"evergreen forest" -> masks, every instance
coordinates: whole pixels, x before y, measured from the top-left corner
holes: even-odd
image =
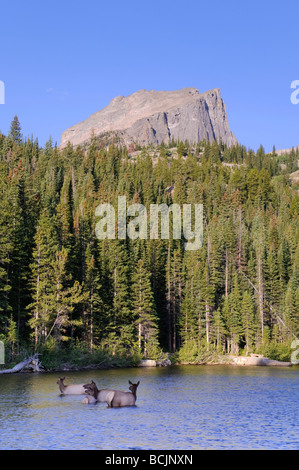
[[[262,144],[256,152],[241,145],[229,148],[220,142],[201,142],[194,146],[185,141],[145,148],[120,146],[117,142],[104,143],[92,137],[88,146],[73,148],[70,144],[61,150],[51,139],[42,148],[35,138],[24,138],[19,120],[15,115],[8,135],[0,135],[0,339],[5,345],[6,362],[15,362],[26,352],[39,352],[43,363],[50,368],[64,363],[81,364],[131,365],[143,358],[162,360],[166,357],[178,362],[204,362],[222,355],[260,353],[272,358],[290,360],[291,342],[299,336],[299,202],[298,149],[278,156],[275,150],[266,154]],[[126,196],[128,204],[141,203],[147,208],[152,204],[203,204],[203,245],[199,250],[184,251],[184,239],[98,239],[94,233],[97,221],[96,206],[107,202],[117,208],[118,196]]]

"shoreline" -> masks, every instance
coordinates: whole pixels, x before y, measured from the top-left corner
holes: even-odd
[[[172,362],[168,359],[163,361],[158,361],[150,359],[141,360],[138,364],[132,365],[129,364],[121,366],[112,365],[108,363],[92,364],[85,366],[80,365],[76,366],[69,363],[62,364],[59,368],[46,369],[40,364],[39,370],[36,370],[34,361],[25,368],[21,370],[15,371],[11,370],[11,373],[54,373],[52,372],[59,373],[90,370],[106,370],[128,368],[147,368],[166,367],[188,365],[199,366],[210,365],[251,367],[292,367],[295,363],[283,361],[273,360],[258,354],[252,354],[249,356],[224,355],[209,361],[210,360],[199,362],[194,361],[178,362]]]
[[[160,364],[159,361],[151,360],[143,360],[137,365],[116,366],[106,365],[108,366],[95,364],[83,367],[78,366],[62,367],[63,368],[49,370],[43,372],[66,372],[92,370],[106,370],[128,368],[150,368],[180,366],[184,365],[201,366],[220,366],[230,366],[234,367],[238,366],[247,367],[291,367],[295,364],[291,362],[272,360],[260,355],[257,357],[235,356],[229,355],[227,356],[221,356],[218,360],[198,362],[177,362],[173,363],[170,361],[166,364]]]
[[[293,366],[292,362],[274,360],[267,358],[262,355],[254,354],[249,355],[251,356],[241,356],[233,355],[221,356],[213,361],[204,361],[200,363],[196,362],[182,362],[171,365],[222,365],[243,366],[247,366],[280,367],[291,367]],[[154,365],[146,364],[147,360],[143,360],[144,364],[139,364],[139,367],[150,367],[159,366],[158,362]],[[155,362],[154,360],[150,362]]]

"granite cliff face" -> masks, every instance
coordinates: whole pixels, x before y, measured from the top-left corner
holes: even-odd
[[[136,143],[143,145],[167,143],[173,139],[185,141],[186,139],[191,143],[195,143],[204,139],[211,141],[220,139],[229,146],[236,144],[237,140],[230,130],[225,105],[222,99],[218,88],[200,94],[196,88],[186,88],[176,91],[152,91],[141,90],[127,97],[119,96],[113,99],[108,106],[92,115],[87,119],[66,130],[61,137],[61,149],[69,142],[75,146],[85,144],[90,140],[92,133],[99,138],[104,137],[112,140],[113,138],[125,145]]]

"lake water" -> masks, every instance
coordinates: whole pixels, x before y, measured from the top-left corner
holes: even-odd
[[[140,368],[76,372],[65,372],[65,383],[86,383],[93,379],[100,388],[110,388],[128,390],[128,380],[140,383],[137,393],[137,406],[124,408],[107,408],[106,402],[94,405],[84,405],[82,396],[59,396],[57,381],[60,373],[0,375],[0,449],[87,449],[123,450],[134,449],[166,450],[227,449],[299,449],[299,368],[242,367],[226,366],[174,366],[165,368]]]

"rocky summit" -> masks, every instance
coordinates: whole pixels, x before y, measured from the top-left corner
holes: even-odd
[[[113,141],[124,145],[137,144],[144,146],[161,144],[162,142],[167,143],[171,141],[187,140],[191,143],[196,143],[202,140],[212,141],[221,140],[230,147],[238,142],[229,127],[226,107],[221,97],[220,89],[216,88],[200,94],[197,88],[185,88],[177,91],[168,91],[140,90],[127,97],[119,96],[113,99],[108,106],[92,115],[85,120],[71,127],[62,133],[61,140],[61,149],[69,142],[75,146],[88,144],[92,135],[107,142]]]

